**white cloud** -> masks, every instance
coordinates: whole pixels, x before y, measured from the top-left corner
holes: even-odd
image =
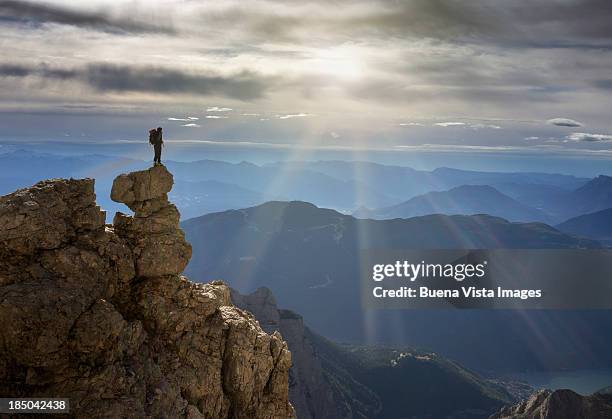
[[[187,123],[189,124],[180,125],[184,127],[196,128],[200,128],[201,126],[201,125],[194,123]]]
[[[439,122],[441,123],[436,123],[433,125],[443,127],[462,126],[465,126],[466,124],[462,122]]]
[[[233,110],[232,108],[222,107],[212,106],[214,107],[208,107],[206,110],[206,112],[228,112]]]
[[[334,131],[331,131],[330,134],[331,137],[335,139],[340,138],[341,136],[341,135]]]
[[[190,116],[185,118],[169,117],[166,119],[169,121],[174,121],[187,122],[199,120],[199,118],[198,117],[194,117]]]
[[[539,140],[541,138],[537,136],[531,136],[529,137],[525,137],[524,140],[529,141]]]
[[[310,116],[310,114],[304,113],[299,113],[297,114],[293,114],[279,115],[279,119],[288,119],[301,117],[305,117]]]
[[[484,129],[494,129],[498,130],[503,128],[498,125],[478,123],[473,124],[469,124],[462,122],[440,122],[434,124],[434,126],[445,127],[462,127],[471,128],[475,130]]]
[[[580,133],[573,133],[565,137],[569,140],[575,141],[590,142],[612,141],[612,135],[604,134]]]
[[[258,116],[261,114],[255,113],[243,113],[240,115],[245,116]]]
[[[552,125],[564,127],[582,127],[583,125],[582,123],[568,118],[554,118],[547,121],[546,122],[547,124]]]
[[[399,123],[399,126],[424,126],[423,124],[416,122],[408,122],[404,123]]]
[[[211,115],[206,115],[206,117],[204,118],[211,119],[225,119],[229,118],[227,116]]]
[[[497,125],[484,124],[478,123],[480,124],[474,124],[470,125],[470,128],[475,129],[502,129],[502,127]]]

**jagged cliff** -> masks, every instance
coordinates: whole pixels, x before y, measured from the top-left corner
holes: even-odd
[[[172,175],[161,165],[146,170],[119,176],[113,184],[112,199],[127,204],[134,212],[134,217],[118,213],[112,225],[105,225],[105,213],[96,206],[93,180],[57,179],[44,181],[0,198],[0,397],[70,397],[71,413],[78,417],[288,418],[294,415],[288,400],[288,373],[292,358],[279,333],[266,334],[252,316],[230,304],[230,290],[221,282],[195,284],[180,275],[191,255],[191,249],[178,225],[180,213],[166,198],[173,184]]]
[[[612,392],[608,391],[601,391],[589,396],[582,396],[570,390],[564,389],[555,391],[547,390],[540,390],[531,395],[529,398],[515,405],[506,407],[490,417],[490,419],[579,419],[612,418]]]
[[[312,344],[306,336],[302,317],[288,310],[279,310],[272,292],[263,287],[248,295],[243,295],[232,288],[231,293],[232,301],[239,307],[252,313],[268,333],[280,332],[290,346],[293,362],[289,377],[289,393],[291,402],[295,409],[299,419],[330,418],[337,418],[354,417],[350,410],[335,397],[334,391],[324,374],[321,363]]]

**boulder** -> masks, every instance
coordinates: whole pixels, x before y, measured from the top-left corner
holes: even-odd
[[[111,193],[111,199],[116,202],[125,203],[129,207],[135,211],[140,203],[160,198],[165,199],[167,194],[171,189],[173,185],[173,175],[162,165],[156,165],[146,170],[138,171],[120,175],[113,182]]]
[[[191,245],[186,241],[183,233],[179,226],[180,214],[176,206],[170,203],[167,198],[167,193],[171,190],[173,183],[173,177],[163,165],[156,165],[147,170],[129,173],[118,176],[113,183],[111,198],[116,201],[124,203],[135,212],[133,217],[119,212],[115,215],[113,223],[117,234],[129,242],[134,252],[136,275],[140,277],[149,277],[180,274],[187,265],[192,253]]]

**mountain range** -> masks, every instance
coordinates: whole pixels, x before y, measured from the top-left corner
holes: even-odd
[[[562,214],[562,218],[567,218],[603,210],[612,207],[612,177],[608,176],[600,175],[565,196],[560,202],[554,201],[550,203],[550,207],[547,211],[554,213],[556,207],[558,212]]]
[[[575,236],[585,237],[597,240],[603,243],[609,244],[612,243],[612,208],[602,210],[578,216],[570,219],[556,226],[559,230]]]
[[[388,207],[374,210],[361,209],[354,213],[355,217],[380,219],[407,218],[431,214],[463,215],[486,214],[503,218],[512,221],[532,221],[551,222],[553,218],[542,211],[527,206],[487,185],[462,185],[446,191],[436,191],[420,195],[402,203]]]
[[[519,173],[489,172],[473,171],[442,167],[431,171],[413,169],[408,167],[384,165],[372,162],[356,161],[335,161],[299,162],[289,162],[277,163],[268,166],[281,167],[295,167],[319,172],[343,180],[352,180],[377,187],[382,192],[390,196],[400,197],[405,200],[427,192],[446,190],[463,185],[489,185],[495,187],[504,193],[506,188],[510,189],[512,185],[529,185],[542,186],[564,190],[573,190],[585,184],[589,179],[575,177],[568,175],[523,172]]]
[[[599,248],[599,242],[573,237],[543,223],[515,223],[487,215],[465,216],[431,215],[406,219],[378,220],[362,220],[303,202],[270,202],[259,206],[211,214],[185,221],[181,224],[193,248],[194,256],[185,273],[204,281],[216,278],[227,278],[231,285],[242,292],[251,292],[262,286],[271,288],[283,306],[300,313],[310,325],[324,336],[342,342],[383,342],[429,348],[480,371],[567,368],[612,366],[607,330],[612,329],[612,318],[604,312],[584,312],[479,310],[445,311],[411,310],[407,316],[402,310],[362,310],[359,286],[359,249],[371,248],[400,249],[475,248]],[[591,343],[587,351],[582,342]],[[562,323],[564,328],[551,327]]]
[[[321,161],[309,162],[289,161],[258,165],[247,162],[234,163],[211,160],[201,160],[189,162],[165,161],[165,165],[174,173],[176,181],[172,195],[185,219],[213,212],[248,207],[274,200],[300,200],[335,209],[343,213],[353,213],[363,207],[371,209],[368,214],[376,218],[405,217],[436,212],[451,214],[486,213],[511,220],[528,221],[542,221],[555,224],[576,216],[612,207],[612,180],[606,176],[591,179],[559,174],[482,172],[445,168],[440,168],[430,171],[358,161]],[[113,178],[123,171],[144,169],[149,163],[139,159],[100,155],[81,155],[65,156],[24,151],[0,154],[0,164],[3,168],[0,178],[0,193],[6,193],[47,178],[90,177],[96,178],[96,188],[101,206],[111,214],[122,208],[108,198]]]

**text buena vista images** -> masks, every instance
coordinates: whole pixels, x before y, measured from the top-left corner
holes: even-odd
[[[462,282],[467,279],[479,279],[485,277],[487,273],[488,260],[477,264],[464,263],[458,264],[449,263],[445,264],[437,263],[427,263],[423,261],[416,263],[398,260],[393,263],[372,265],[372,281],[379,282],[389,279],[401,279],[414,282],[420,279],[451,279],[457,282]],[[525,299],[542,297],[542,291],[538,289],[505,289],[499,286],[494,289],[474,286],[463,286],[459,288],[441,289],[432,289],[426,286],[421,286],[417,289],[405,286],[394,289],[388,289],[378,286],[373,288],[373,297],[378,298],[396,297],[405,298],[514,298]]]

